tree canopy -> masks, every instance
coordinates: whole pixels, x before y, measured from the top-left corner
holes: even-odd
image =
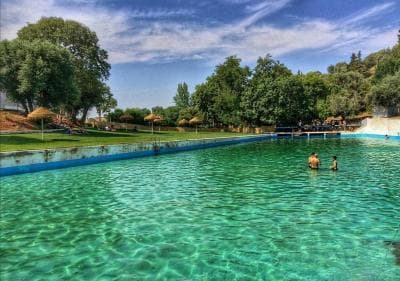
[[[78,98],[79,93],[74,79],[75,75],[72,61],[72,57],[66,49],[50,43],[46,41],[32,40],[34,41],[14,40],[12,41],[0,41],[0,66],[3,78],[0,82],[1,89],[5,91],[12,100],[21,104],[28,113],[33,110],[35,106],[56,107],[62,104],[71,103],[75,103]]]
[[[203,115],[205,120],[213,125],[230,124],[240,125],[240,114],[239,106],[242,94],[248,82],[248,79],[250,75],[250,69],[246,66],[243,67],[240,65],[241,61],[237,56],[232,56],[227,58],[222,64],[216,66],[214,73],[206,79],[206,82],[196,87],[193,97],[193,107]]]
[[[381,82],[373,86],[368,96],[368,99],[371,104],[377,106],[391,107],[392,106],[400,106],[400,71],[399,71],[393,75],[389,75],[383,78]]]
[[[46,48],[50,50],[49,44],[53,44],[54,48],[62,49],[69,53],[69,63],[72,64],[73,80],[76,90],[72,92],[77,93],[76,99],[71,99],[63,103],[63,108],[69,112],[73,118],[81,113],[83,121],[90,109],[99,105],[104,105],[105,96],[110,96],[111,92],[105,82],[109,78],[110,72],[110,65],[107,61],[108,55],[106,51],[100,47],[96,33],[90,30],[89,28],[78,22],[55,17],[45,17],[40,19],[37,23],[30,23],[18,31],[18,36],[16,40],[21,48],[27,48],[29,52],[36,49],[29,48],[31,42],[43,42],[40,44],[47,44]],[[21,81],[16,79],[16,77],[7,77],[9,87],[5,91],[13,97],[11,84],[18,84],[20,88],[26,89],[28,95],[33,94],[34,89],[29,87],[20,85]],[[61,67],[58,61],[53,60],[53,68],[64,69],[67,73],[71,67]],[[46,103],[53,106],[60,103],[53,102],[53,98],[47,97],[48,101]],[[31,86],[35,84],[41,84],[39,76],[36,75],[37,79]],[[31,75],[34,73],[27,70],[25,76]],[[18,64],[17,62],[9,62],[8,65],[13,65]],[[64,84],[61,83],[57,90],[60,91]],[[26,55],[29,57],[35,56],[35,53]]]
[[[300,120],[307,122],[317,119],[325,120],[326,116],[333,115],[351,116],[372,109],[376,105],[381,104],[398,106],[399,102],[396,95],[398,74],[400,70],[400,45],[398,42],[394,47],[378,51],[363,58],[360,51],[352,53],[348,62],[339,62],[328,67],[326,75],[320,72],[298,73],[294,75],[285,65],[275,60],[269,55],[259,58],[253,70],[241,65],[238,57],[228,57],[225,62],[217,66],[214,72],[202,83],[196,86],[191,98],[196,114],[202,114],[206,123],[213,125],[236,125],[241,124],[259,126],[265,124],[279,124],[294,125]]]
[[[175,104],[179,110],[189,107],[190,103],[190,94],[188,89],[188,85],[185,82],[178,84],[176,96],[175,94],[174,99]]]

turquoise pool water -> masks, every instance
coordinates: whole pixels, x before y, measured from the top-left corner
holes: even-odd
[[[364,280],[399,280],[400,270],[392,250],[384,241],[399,241],[400,211],[400,142],[376,140],[312,139],[314,140],[276,140],[114,162],[1,178],[1,193],[0,280]],[[318,151],[323,164],[320,172],[310,171],[305,166],[310,151]],[[332,154],[338,155],[339,172],[332,172],[327,169]]]

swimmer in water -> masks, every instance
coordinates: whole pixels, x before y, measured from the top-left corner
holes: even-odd
[[[318,154],[314,153],[314,155],[311,155],[309,159],[309,168],[314,169],[318,169],[320,165],[320,160],[318,158]]]
[[[316,157],[315,156],[315,152],[312,152],[309,157],[308,160],[308,164],[309,168],[311,168],[311,164],[312,158]]]
[[[336,156],[332,156],[332,166],[331,164],[330,168],[332,171],[337,171],[338,169],[337,158]]]

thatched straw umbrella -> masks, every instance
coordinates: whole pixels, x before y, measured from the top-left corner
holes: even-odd
[[[190,121],[189,119],[189,124],[195,124],[196,126],[196,135],[198,132],[197,125],[203,122],[202,121],[199,117],[193,117]]]
[[[133,117],[129,114],[122,114],[124,115],[120,116],[120,120],[124,122],[126,131],[127,131],[127,123],[132,120],[133,120]]]
[[[157,119],[159,119],[159,116],[155,115],[157,114],[152,113],[148,115],[143,119],[146,121],[147,121],[151,122],[152,128],[152,135],[154,132],[154,121]]]
[[[164,120],[161,116],[157,116],[156,120],[155,118],[154,121],[156,123],[160,123]]]
[[[156,123],[158,123],[159,127],[159,131],[161,131],[161,124],[163,120],[164,122],[164,120],[161,116],[157,116],[157,118],[153,121]]]
[[[180,120],[178,122],[179,127],[180,126],[184,126],[188,124],[190,122],[188,120],[184,119]]]
[[[43,119],[49,118],[54,116],[57,114],[52,112],[46,108],[42,107],[39,107],[27,115],[28,119],[35,120],[41,119],[41,124],[42,142],[44,139],[44,130]]]
[[[331,123],[333,121],[342,121],[343,119],[343,117],[339,116],[340,117],[329,116],[331,117],[327,117],[325,121],[327,123]]]

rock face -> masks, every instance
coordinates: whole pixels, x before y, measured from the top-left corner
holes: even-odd
[[[400,266],[400,241],[385,241],[385,244],[392,247],[392,252],[395,257],[396,261],[396,264]]]
[[[356,133],[375,134],[394,136],[400,136],[400,117],[385,118],[381,117],[376,117],[372,118],[368,118],[363,121],[363,126],[356,131]]]

